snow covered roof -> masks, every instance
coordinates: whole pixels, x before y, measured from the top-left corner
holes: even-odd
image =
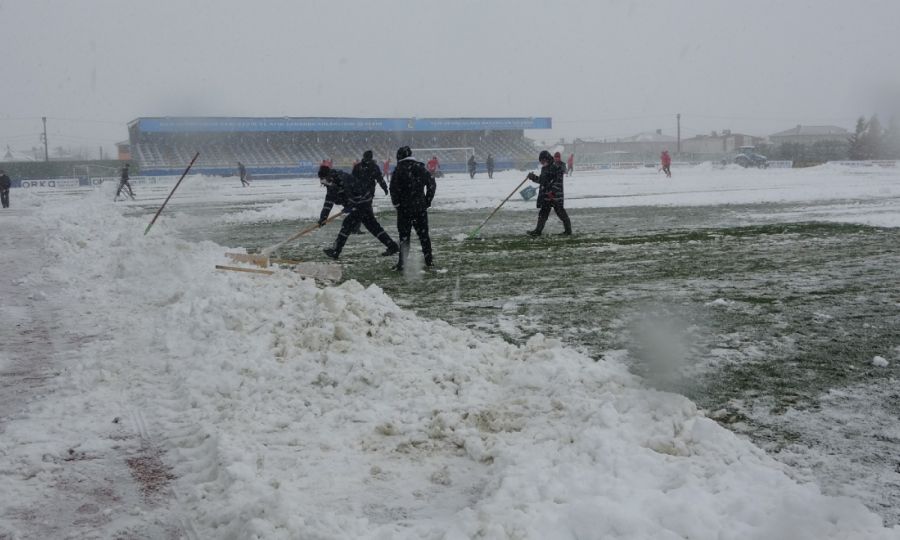
[[[26,162],[38,161],[33,155],[26,154],[20,151],[7,149],[3,156],[3,160],[10,162]]]
[[[675,137],[655,132],[643,132],[629,137],[623,138],[621,142],[675,142],[676,138]]]
[[[781,137],[803,135],[844,135],[849,134],[848,130],[842,127],[826,125],[818,126],[805,126],[798,124],[796,127],[770,135],[770,137]]]

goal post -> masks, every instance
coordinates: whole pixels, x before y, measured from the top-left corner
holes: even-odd
[[[453,172],[464,172],[466,169],[466,164],[469,158],[475,155],[475,151],[474,147],[438,147],[434,148],[411,148],[413,157],[419,161],[426,163],[434,156],[438,158],[441,170],[446,173]]]
[[[73,177],[85,178],[89,185],[96,186],[101,184],[105,181],[110,179],[114,180],[118,179],[120,170],[114,167],[95,164],[77,164],[73,166]]]

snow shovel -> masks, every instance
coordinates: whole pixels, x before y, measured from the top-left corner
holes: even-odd
[[[340,281],[342,274],[342,270],[340,266],[335,264],[312,262],[301,262],[293,266],[291,270],[306,278],[310,278],[322,282],[335,282]],[[271,270],[221,265],[215,265],[215,269],[236,272],[267,275],[273,275],[277,271]]]
[[[478,235],[481,229],[505,203],[508,200],[530,179],[526,176],[526,178],[515,188],[513,190],[487,217],[482,223],[471,232],[468,236],[469,239],[473,238]]]
[[[533,186],[528,186],[519,192],[523,200],[527,201],[533,198],[539,191]]]
[[[340,212],[328,218],[323,225],[315,224],[301,230],[285,240],[262,250],[259,254],[248,254],[226,253],[226,255],[233,260],[241,262],[247,262],[263,268],[268,267],[271,262],[277,262],[280,260],[270,260],[271,253],[286,244],[316,230],[338,218],[344,212]]]
[[[144,235],[147,234],[166,205],[194,163],[199,155],[199,150],[194,156],[182,175],[150,222],[144,231]]]

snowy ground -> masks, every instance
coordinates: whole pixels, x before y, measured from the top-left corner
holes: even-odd
[[[599,361],[540,334],[518,345],[401,310],[376,284],[365,288],[354,281],[326,288],[287,272],[268,277],[214,272],[229,247],[183,238],[192,227],[314,218],[323,193],[314,180],[259,182],[244,190],[234,181],[191,177],[147,237],[147,209],[158,205],[171,185],[137,186],[138,203],[112,204],[110,188],[61,194],[13,190],[13,210],[0,213],[6,281],[0,315],[4,346],[0,353],[0,469],[4,486],[0,509],[0,537],[282,538],[900,538],[900,528],[888,528],[857,499],[822,496],[820,488],[712,420],[683,396],[650,390],[611,353]],[[768,202],[817,203],[806,219],[900,227],[900,172],[896,169],[719,170],[703,166],[675,173],[671,181],[647,171],[580,173],[566,181],[568,208],[722,205]],[[493,180],[452,178],[441,181],[435,211],[492,207],[518,184],[524,174],[507,171]],[[513,198],[504,211],[534,213],[533,203]]]

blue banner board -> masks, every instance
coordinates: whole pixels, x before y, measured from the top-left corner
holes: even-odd
[[[551,117],[493,118],[352,118],[294,117],[272,118],[236,117],[156,117],[136,119],[138,130],[147,133],[211,133],[234,132],[363,132],[400,131],[405,132],[462,131],[552,129],[552,121]]]

